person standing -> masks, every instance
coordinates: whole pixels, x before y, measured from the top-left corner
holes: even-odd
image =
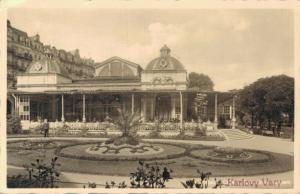
[[[44,126],[43,124],[44,128],[43,126],[44,130],[44,137],[49,137],[49,124],[46,118],[44,121]]]

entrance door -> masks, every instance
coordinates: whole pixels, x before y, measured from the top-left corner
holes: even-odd
[[[163,121],[169,121],[171,118],[171,96],[167,94],[165,95],[158,95],[156,98],[155,116],[155,118],[160,120]]]

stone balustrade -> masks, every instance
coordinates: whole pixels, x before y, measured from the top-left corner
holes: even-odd
[[[66,130],[71,134],[77,134],[85,130],[88,134],[97,134],[106,132],[119,134],[121,132],[116,125],[112,123],[106,122],[85,122],[87,123],[79,122],[49,122],[50,133],[54,133],[59,130],[64,128]],[[174,132],[174,131],[179,133],[181,131],[180,127],[180,123],[166,122],[159,123],[159,124],[151,122],[145,122],[133,129],[138,132],[142,135],[145,135],[154,130],[157,130],[157,127],[159,127],[159,132],[168,134],[168,131]],[[182,131],[183,129],[186,134],[192,135],[196,129],[200,128],[209,131],[213,131],[213,123],[209,122],[200,124],[195,122],[184,122]],[[23,130],[32,130],[37,129],[44,123],[40,122],[21,122]]]

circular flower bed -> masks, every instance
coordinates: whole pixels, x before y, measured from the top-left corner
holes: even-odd
[[[86,160],[103,161],[123,161],[152,160],[156,160],[171,159],[181,157],[185,155],[188,151],[182,146],[175,145],[171,144],[161,143],[150,143],[152,144],[145,143],[141,143],[136,146],[126,144],[118,146],[107,145],[101,142],[96,144],[95,143],[73,144],[64,146],[60,146],[55,152],[56,155],[62,157],[78,159]]]
[[[101,143],[96,144],[98,145],[94,145],[85,150],[87,153],[101,155],[105,155],[120,156],[139,155],[144,155],[155,154],[163,152],[163,148],[159,146],[155,146],[150,144],[142,143],[139,144],[135,146],[133,145],[125,144],[117,146],[113,144],[107,145],[109,144]]]
[[[189,153],[191,157],[203,160],[213,161],[218,162],[239,163],[250,162],[254,163],[267,162],[271,160],[272,159],[272,155],[267,152],[260,151],[254,150],[249,150],[239,149],[228,147],[217,147],[213,148],[197,149],[193,150]]]
[[[56,148],[61,144],[57,141],[55,141],[47,139],[37,139],[35,140],[24,140],[14,141],[8,142],[8,144],[7,148],[12,149],[33,150],[38,149],[51,149]]]
[[[248,152],[245,151],[241,149],[229,147],[217,147],[212,150],[213,151],[208,152],[208,155],[212,157],[222,158],[233,159],[248,159],[252,157],[252,155]]]

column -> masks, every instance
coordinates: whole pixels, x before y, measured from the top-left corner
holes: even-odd
[[[61,121],[64,122],[65,121],[64,114],[64,96],[62,93],[61,100],[61,111],[62,109],[61,116]]]
[[[235,129],[236,128],[236,124],[235,109],[235,96],[233,96],[233,100],[232,111],[232,118],[231,123],[232,121],[232,127],[231,125],[232,129]]]
[[[156,119],[155,116],[155,109],[156,99],[156,95],[151,95],[150,102],[151,100],[150,104],[151,102],[151,112],[150,119],[152,120]]]
[[[52,101],[51,107],[53,108],[51,108],[52,116],[52,120],[53,122],[56,121],[57,118],[55,117],[57,116],[56,113],[56,95],[53,95],[52,98],[51,102]]]
[[[142,121],[144,121],[145,122],[147,118],[146,107],[146,99],[143,95],[141,98],[141,115]]]
[[[85,107],[85,94],[83,94],[83,113],[82,122],[86,122],[86,119],[85,110],[86,112]]]
[[[183,126],[183,103],[182,92],[180,91],[179,95],[180,93],[180,127],[182,130]]]
[[[31,121],[31,115],[30,102],[30,97],[29,95],[27,100],[28,102],[28,113],[29,111],[28,116],[28,120]]]
[[[15,110],[17,115],[19,115],[19,98],[16,94],[16,99],[15,103],[16,101],[15,106]]]
[[[175,119],[176,117],[176,97],[172,95],[171,98],[171,118]]]
[[[135,104],[133,103],[135,103],[134,99],[134,95],[133,93],[131,97],[132,103],[131,101],[132,108],[131,106],[132,111],[131,109],[132,114],[134,114],[134,110],[135,106],[134,108]]]
[[[215,97],[215,108],[214,123],[214,129],[217,129],[218,125],[218,97],[216,92]]]

